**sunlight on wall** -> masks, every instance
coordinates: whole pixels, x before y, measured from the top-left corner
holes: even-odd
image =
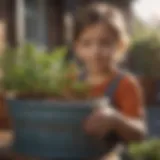
[[[160,0],[137,0],[137,1],[133,6],[133,8],[135,12],[135,14],[142,18],[143,20],[148,21],[152,19],[152,18],[156,18],[157,16],[157,20],[159,16],[160,18]]]

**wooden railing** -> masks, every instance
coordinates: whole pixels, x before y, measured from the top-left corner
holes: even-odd
[[[1,94],[0,97],[0,130],[3,129],[1,130],[6,129],[11,129],[11,122],[8,110],[7,104],[6,104],[4,96]]]

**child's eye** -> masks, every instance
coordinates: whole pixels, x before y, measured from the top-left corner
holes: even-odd
[[[87,46],[91,45],[91,41],[87,40],[84,40],[82,43],[83,46]]]
[[[103,46],[110,47],[114,46],[113,45],[113,42],[108,40],[101,40],[100,44]]]

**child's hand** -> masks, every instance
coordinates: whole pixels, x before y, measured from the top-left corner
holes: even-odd
[[[114,129],[115,122],[116,118],[116,113],[117,113],[113,108],[105,107],[98,107],[96,108],[95,108],[91,114],[87,119],[85,122],[84,128],[87,134],[91,135],[92,136],[96,136],[96,137],[101,139],[102,138],[106,135],[105,134],[113,129]]]

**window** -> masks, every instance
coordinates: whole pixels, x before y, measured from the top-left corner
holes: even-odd
[[[25,40],[28,42],[30,42],[38,46],[39,47],[47,47],[47,25],[46,8],[46,0],[25,0]]]

